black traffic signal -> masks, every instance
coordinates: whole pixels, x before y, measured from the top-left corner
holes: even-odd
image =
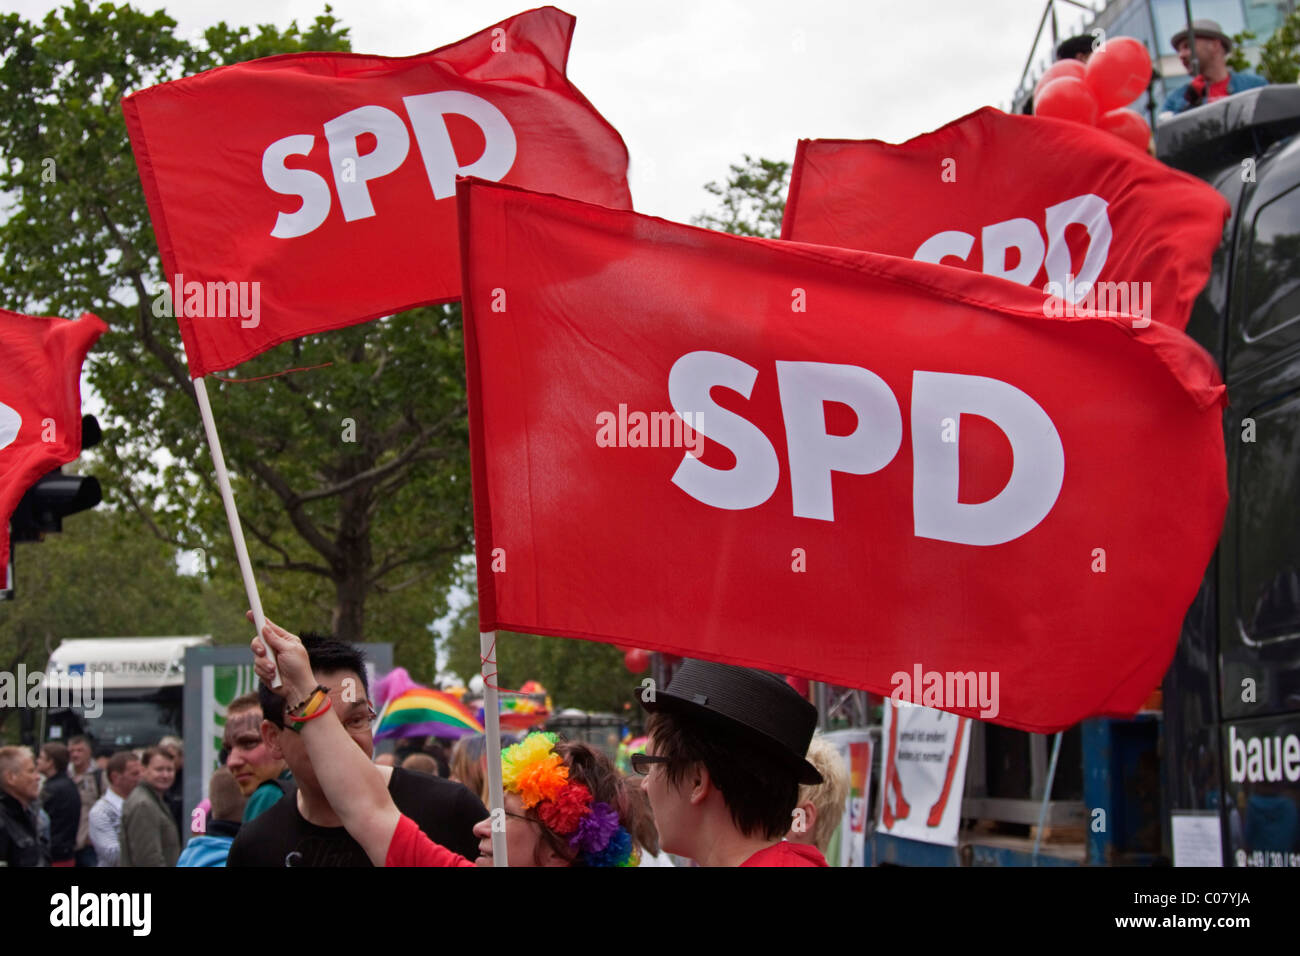
[[[64,517],[95,507],[103,500],[99,481],[94,476],[65,475],[59,467],[39,479],[25,494],[10,519],[10,536],[12,542],[40,541],[44,534],[61,532]],[[96,445],[103,435],[95,416],[85,415],[82,419],[82,450]]]

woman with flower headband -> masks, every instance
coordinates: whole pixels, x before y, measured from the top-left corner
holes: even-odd
[[[554,734],[537,733],[502,751],[508,859],[516,866],[637,866],[637,854],[630,835],[633,807],[619,775],[607,757],[583,743],[558,741]],[[332,713],[327,690],[316,685],[305,650],[297,637],[268,621],[261,638],[252,640],[258,676],[270,687],[275,668],[267,657],[263,639],[274,651],[283,683],[275,692],[286,699],[285,728],[301,734],[324,794],[346,828],[376,866],[472,866],[477,864],[433,842],[396,808],[381,776]],[[492,865],[490,817],[473,828],[480,841],[479,866]]]

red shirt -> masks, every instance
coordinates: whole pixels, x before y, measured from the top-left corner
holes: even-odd
[[[824,867],[828,865],[822,853],[814,846],[784,841],[759,851],[739,865],[743,867]]]
[[[434,842],[422,832],[414,821],[402,814],[392,837],[385,860],[385,867],[447,867],[474,866],[473,862]]]
[[[1217,100],[1229,96],[1228,86],[1231,77],[1225,77],[1223,80],[1209,85],[1206,100],[1207,102]]]

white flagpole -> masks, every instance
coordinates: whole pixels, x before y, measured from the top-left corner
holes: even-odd
[[[508,866],[505,827],[500,734],[498,680],[495,641],[495,632],[480,632],[480,654],[482,663],[481,672],[484,684],[484,723],[486,735],[486,751],[490,806],[493,865],[499,867]]]
[[[234,499],[203,376],[192,381],[208,443],[222,500],[228,521],[239,566],[250,607],[253,613],[256,632],[259,638],[265,625],[265,618]],[[272,687],[280,687],[281,679],[277,667]],[[267,651],[271,661],[275,665],[275,655],[268,646]]]

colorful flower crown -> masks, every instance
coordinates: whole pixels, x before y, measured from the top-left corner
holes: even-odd
[[[579,851],[578,863],[594,867],[637,866],[639,857],[628,830],[620,824],[617,811],[604,802],[592,802],[592,794],[584,784],[569,779],[569,768],[554,748],[558,739],[554,733],[534,733],[521,742],[508,747],[502,752],[503,788],[518,795],[525,808],[537,807],[537,815],[541,822],[559,836],[568,838],[569,846]]]

